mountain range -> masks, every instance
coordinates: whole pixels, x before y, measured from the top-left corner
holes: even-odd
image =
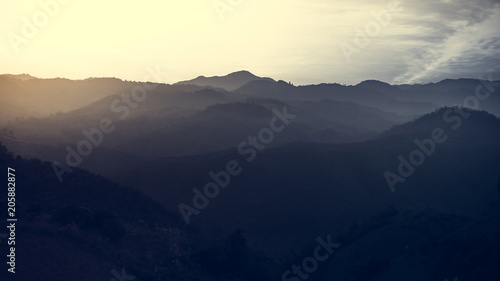
[[[327,237],[341,246],[309,276],[307,280],[444,280],[459,276],[459,280],[500,280],[500,197],[500,101],[497,81],[458,79],[419,85],[393,85],[369,79],[357,85],[324,84],[296,86],[286,82],[256,76],[244,70],[221,77],[200,77],[173,84],[143,83],[110,78],[95,78],[75,81],[61,78],[41,79],[26,75],[0,75],[0,142],[0,167],[16,166],[20,170],[19,205],[25,223],[22,239],[35,242],[21,252],[39,272],[63,261],[56,257],[72,256],[68,264],[82,264],[76,272],[96,267],[92,280],[111,279],[109,269],[124,266],[140,280],[284,280],[283,273],[313,255],[318,241]],[[72,274],[63,268],[46,275],[54,279]],[[28,278],[42,280],[42,274],[32,273]],[[45,254],[57,240],[60,246]],[[89,280],[75,275],[71,280]],[[137,86],[145,89],[140,97]]]

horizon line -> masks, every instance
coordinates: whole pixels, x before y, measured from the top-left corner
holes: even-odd
[[[446,78],[438,81],[423,83],[419,83],[411,84],[407,83],[399,84],[392,84],[389,82],[384,81],[375,79],[366,79],[356,84],[348,84],[336,82],[324,82],[313,84],[304,84],[296,85],[290,81],[280,80],[282,79],[277,80],[269,76],[258,76],[247,70],[239,70],[223,75],[209,76],[199,75],[196,77],[191,79],[178,81],[171,83],[167,83],[148,81],[133,80],[129,80],[113,76],[100,76],[102,77],[92,76],[81,79],[75,79],[64,77],[56,76],[58,77],[42,77],[34,76],[28,73],[18,73],[20,74],[4,73],[0,74],[0,76],[29,76],[33,78],[33,79],[48,80],[60,79],[74,81],[83,81],[93,79],[116,79],[124,82],[143,83],[149,83],[163,85],[173,85],[194,80],[200,78],[223,78],[235,73],[246,72],[259,78],[264,79],[271,79],[275,82],[284,82],[290,84],[295,87],[308,86],[325,85],[339,85],[347,87],[352,86],[357,86],[365,82],[379,82],[393,86],[403,86],[408,85],[413,86],[434,84],[438,84],[444,81],[449,80],[457,81],[460,80],[474,80],[485,81],[500,82],[500,80],[488,80],[477,78],[468,77],[454,78]],[[24,79],[18,79],[16,80],[26,81],[31,79],[22,80]],[[13,79],[17,79],[14,77],[7,77]]]

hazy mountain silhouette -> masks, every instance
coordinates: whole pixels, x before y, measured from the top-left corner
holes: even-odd
[[[96,149],[102,153],[93,154],[84,162],[83,167],[107,175],[113,175],[124,166],[161,157],[189,155],[218,151],[235,147],[251,133],[255,133],[269,121],[272,109],[286,106],[299,117],[270,147],[297,141],[320,143],[346,143],[366,140],[395,125],[409,121],[417,116],[435,109],[438,105],[425,101],[429,99],[444,104],[451,103],[474,93],[474,83],[482,84],[480,80],[447,80],[437,84],[392,86],[379,81],[366,81],[354,86],[344,86],[337,84],[322,84],[296,87],[283,81],[259,80],[250,82],[232,92],[192,85],[159,85],[154,89],[147,92],[147,97],[128,113],[124,121],[110,106],[118,100],[124,105],[123,98],[137,83],[123,81],[116,79],[90,79],[79,81],[60,79],[38,79],[43,87],[30,89],[32,99],[38,88],[41,93],[54,87],[53,97],[63,97],[67,100],[75,95],[101,96],[99,89],[108,89],[106,96],[97,101],[67,113],[60,113],[49,117],[15,121],[2,128],[6,131],[15,133],[15,140],[9,134],[0,136],[9,149],[17,154],[52,161],[63,161],[66,154],[65,145],[75,145],[84,138],[81,131],[95,128],[103,118],[110,118],[118,126],[114,133],[106,136],[102,145]],[[27,95],[19,89],[19,83],[10,78],[3,77],[7,83],[0,83],[0,88],[9,89],[9,95],[21,91],[18,95]],[[19,114],[27,104],[30,109],[35,102],[25,104],[18,101],[4,104],[14,114]],[[492,95],[490,99],[481,104],[490,109],[495,106],[496,96]],[[68,89],[74,85],[86,85],[67,97]],[[253,115],[245,115],[256,105],[265,107]],[[420,87],[426,87],[433,90],[419,91]],[[33,107],[44,107],[44,102]],[[458,93],[449,89],[461,89]],[[8,104],[19,104],[15,108]],[[59,105],[53,104],[52,111]],[[238,73],[245,76],[247,72]]]
[[[440,209],[451,210],[472,216],[480,215],[492,200],[498,201],[500,195],[497,187],[498,173],[500,169],[500,119],[483,112],[473,112],[460,129],[454,132],[441,118],[449,108],[444,108],[407,124],[398,126],[378,139],[361,143],[343,145],[299,143],[259,152],[255,163],[246,164],[243,156],[232,150],[199,156],[160,159],[120,173],[124,179],[115,179],[140,189],[174,210],[180,202],[191,202],[193,186],[201,188],[211,180],[207,173],[223,168],[228,160],[238,160],[244,169],[241,175],[232,179],[230,185],[198,216],[193,216],[196,221],[216,222],[224,227],[242,228],[247,230],[267,253],[284,253],[297,242],[310,240],[318,233],[346,228],[353,222],[377,213],[389,207],[416,209],[429,205]],[[396,192],[392,193],[384,177],[386,169],[397,173],[399,161],[398,154],[407,157],[416,148],[415,137],[422,139],[429,138],[436,127],[442,127],[450,139],[436,147],[436,152],[403,183],[397,185]],[[240,218],[253,218],[246,221]],[[484,170],[477,167],[489,167]]]
[[[394,98],[382,92],[360,86],[344,86],[337,84],[326,84],[302,86],[296,87],[283,81],[274,82],[270,81],[255,81],[249,83],[234,91],[249,97],[270,98],[281,100],[313,100],[317,101],[325,99],[329,99],[347,102],[352,102],[364,106],[373,107],[384,111],[391,112],[401,115],[412,116],[419,114],[424,114],[439,107],[431,102],[420,101],[414,102],[405,101]]]
[[[7,121],[16,118],[41,117],[60,112],[65,112],[77,109],[108,96],[131,90],[138,83],[128,82],[113,78],[95,78],[83,80],[70,80],[61,78],[49,79],[20,79],[6,75],[0,75],[0,95],[2,99],[0,106],[0,124],[4,124]]]
[[[481,98],[478,105],[480,110],[485,110],[494,114],[500,117],[500,97],[498,93],[500,90],[500,81],[487,81],[475,79],[447,79],[440,82],[420,85],[400,85],[396,86],[407,94],[398,96],[407,101],[428,101],[441,106],[451,106],[455,105],[470,106],[477,106],[473,103],[465,104],[469,99],[474,99],[478,94]]]
[[[185,85],[190,84],[200,86],[209,86],[215,88],[224,89],[228,91],[232,91],[250,82],[255,81],[275,81],[270,78],[265,78],[259,77],[247,71],[237,71],[239,72],[234,72],[225,76],[220,76],[208,77],[200,76],[194,79],[186,81],[182,81],[175,84]]]
[[[0,77],[6,77],[20,80],[25,81],[35,79],[39,79],[28,74],[19,74],[15,75],[11,74],[2,74]]]
[[[326,84],[298,86],[240,71],[221,77],[200,77],[170,85],[156,83],[141,101],[124,101],[139,83],[110,78],[95,78],[75,81],[66,79],[39,79],[26,75],[0,75],[0,142],[0,168],[15,167],[19,172],[17,206],[22,224],[19,228],[19,254],[26,262],[18,262],[25,280],[108,280],[114,277],[110,271],[124,268],[140,280],[175,280],[226,281],[283,280],[281,274],[314,254],[317,238],[330,236],[342,246],[317,268],[307,280],[452,280],[455,275],[461,280],[500,280],[500,199],[500,101],[497,84],[473,79],[450,79],[422,85],[393,85],[370,79],[353,86]],[[179,210],[179,203],[193,205],[194,188],[201,190],[214,178],[209,173],[223,171],[230,160],[238,161],[243,171],[231,179],[200,213],[192,216],[187,227]],[[54,173],[53,162],[65,163],[68,146],[74,148],[87,138],[83,132],[96,129],[103,120],[110,120],[116,129],[101,136],[102,140],[73,172],[65,174],[62,184]],[[255,160],[241,151],[241,143],[261,134],[279,110],[297,116],[263,148],[255,149]],[[479,111],[456,106],[475,96],[480,85],[492,94],[479,98]],[[387,178],[389,172],[399,179],[390,183]],[[7,201],[5,192],[0,201]]]
[[[116,122],[116,130],[111,134],[105,136],[105,141],[97,149],[103,151],[91,155],[82,166],[95,172],[103,172],[102,167],[107,166],[106,173],[132,162],[170,156],[192,155],[228,149],[237,146],[251,134],[255,134],[262,128],[269,125],[274,107],[280,110],[286,106],[288,111],[296,113],[298,117],[270,146],[299,141],[326,143],[339,143],[366,140],[393,126],[411,120],[410,118],[355,104],[328,100],[295,102],[293,106],[279,101],[250,98],[246,101],[226,103],[233,99],[225,93],[208,90],[198,92],[167,95],[161,93],[161,88],[157,94],[153,93],[124,120],[119,120],[118,115],[111,115],[109,107],[114,97],[109,97],[99,103],[68,113],[40,119],[33,119],[13,122],[8,128],[15,128],[16,139],[4,138],[4,142],[11,150],[24,156],[62,162],[65,156],[67,144],[75,145],[86,137],[81,132],[95,127],[102,118],[111,118]],[[196,99],[199,104],[206,100],[205,105],[214,104],[204,109],[178,107],[183,101],[185,97],[187,106],[190,99]]]

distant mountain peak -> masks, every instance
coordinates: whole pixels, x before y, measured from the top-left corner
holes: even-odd
[[[363,86],[378,85],[391,86],[391,85],[385,82],[384,82],[377,80],[369,79],[371,80],[365,80],[356,85],[358,86]]]
[[[239,70],[241,71],[237,71],[229,74],[226,76],[230,76],[245,75],[254,77],[258,77],[257,76],[250,72],[246,70]]]
[[[200,76],[192,80],[182,81],[175,84],[183,85],[190,84],[205,87],[221,88],[227,91],[232,91],[239,88],[244,85],[251,82],[260,80],[275,81],[270,78],[265,78],[259,77],[246,70],[241,70],[239,71],[230,73],[224,76],[214,76],[210,77]]]
[[[36,77],[34,77],[28,74],[24,73],[22,74],[6,74],[0,75],[1,76],[10,78],[25,81],[35,79],[39,79]]]

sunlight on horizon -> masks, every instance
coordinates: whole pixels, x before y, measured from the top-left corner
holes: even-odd
[[[368,79],[377,79],[389,82],[407,70],[408,66],[400,63],[408,59],[411,49],[425,45],[417,39],[423,29],[419,24],[408,25],[400,19],[415,17],[416,10],[412,10],[409,3],[401,2],[402,11],[392,13],[390,25],[382,27],[378,35],[372,38],[370,44],[352,55],[352,62],[348,64],[339,46],[343,41],[352,45],[356,30],[363,29],[373,18],[372,13],[385,9],[390,1],[360,1],[354,3],[343,0],[332,3],[326,0],[300,1],[226,0],[218,2],[230,7],[221,17],[211,0],[159,1],[126,2],[120,1],[62,1],[50,0],[17,2],[12,0],[3,0],[0,5],[3,12],[0,21],[0,33],[4,35],[0,43],[0,73],[25,73],[42,78],[63,77],[74,79],[84,79],[90,77],[115,77],[128,80],[142,80],[147,66],[160,65],[168,74],[167,84],[194,78],[200,75],[209,76],[223,75],[240,70],[247,70],[259,76],[267,76],[300,84],[328,82],[353,83]],[[45,20],[40,13],[50,14],[47,19],[40,27],[35,26],[36,34],[30,38],[23,36],[23,30],[26,26],[25,18],[31,23]],[[11,43],[13,34],[20,36],[26,40],[16,46]],[[52,6],[44,8],[40,3],[58,3],[56,9]],[[420,14],[421,18],[432,16]]]

